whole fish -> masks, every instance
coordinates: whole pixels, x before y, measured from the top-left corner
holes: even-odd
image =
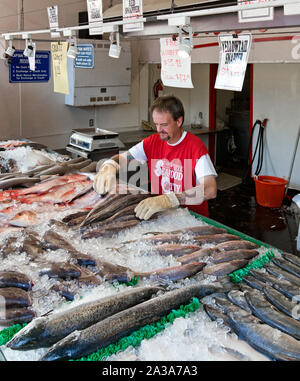
[[[81,269],[77,266],[70,263],[60,262],[56,262],[48,265],[39,272],[40,276],[46,275],[50,278],[54,278],[69,279],[79,278],[81,274]]]
[[[61,221],[54,219],[50,219],[48,223],[50,226],[51,227],[53,226],[64,232],[66,232],[70,231],[70,227],[66,224]]]
[[[227,294],[227,298],[234,304],[238,306],[248,312],[251,313],[251,310],[249,306],[245,297],[244,292],[243,292],[239,290],[232,290],[228,293]]]
[[[34,260],[38,258],[44,254],[45,252],[43,243],[37,238],[32,234],[27,234],[24,239],[22,247],[22,251],[24,251],[30,258]]]
[[[200,246],[196,245],[184,244],[168,244],[166,245],[160,245],[155,247],[155,251],[156,251],[162,256],[167,256],[171,255],[175,257],[181,257],[190,254],[199,250]]]
[[[228,241],[233,240],[237,240],[241,239],[237,236],[231,234],[225,233],[223,234],[221,233],[219,234],[201,235],[197,236],[193,236],[192,239],[198,243],[204,244],[209,243],[219,243]]]
[[[151,286],[144,287],[135,287],[119,293],[92,301],[84,303],[78,305],[62,311],[54,313],[44,317],[39,317],[35,319],[29,324],[17,333],[7,344],[10,349],[24,350],[43,347],[47,347],[57,342],[73,332],[77,332],[85,329],[113,315],[145,301],[160,290],[162,288]]]
[[[89,164],[79,169],[83,173],[91,173],[96,172],[96,168],[98,163],[97,161],[94,161]]]
[[[194,297],[203,297],[216,291],[216,287],[212,285],[204,285],[198,284],[196,285],[188,286],[177,289],[156,297],[108,317],[89,327],[80,331],[75,331],[52,346],[41,359],[43,361],[52,361],[60,359],[74,359],[85,356],[114,342],[143,326],[156,322],[166,315],[172,310],[177,308],[181,305],[186,304]]]
[[[218,249],[221,251],[226,250],[224,251],[228,251],[240,249],[254,249],[258,248],[258,245],[249,241],[243,240],[239,239],[241,240],[236,240],[224,242],[217,244],[216,247]]]
[[[211,255],[216,252],[216,249],[214,248],[204,248],[199,250],[198,250],[190,254],[188,254],[178,258],[176,258],[177,261],[183,264],[185,264],[190,263],[194,261],[198,261],[200,259]]]
[[[21,273],[17,271],[0,271],[0,288],[9,287],[13,287],[20,288],[26,291],[28,291],[32,289],[33,283],[31,279],[25,274]]]
[[[81,181],[71,182],[61,185],[55,186],[48,192],[38,195],[32,195],[26,198],[20,198],[20,202],[29,204],[35,202],[46,202],[55,204],[56,203],[67,203],[71,201],[75,198],[89,191],[92,187],[92,182],[89,180],[83,180]]]
[[[218,264],[208,265],[203,269],[203,273],[205,274],[217,276],[221,276],[226,275],[232,272],[245,266],[248,262],[247,260],[239,259],[238,260],[234,260],[227,262],[223,262]]]
[[[251,291],[253,292],[246,291],[245,296],[246,300],[254,315],[264,322],[272,327],[276,328],[290,335],[299,340],[300,338],[300,323],[294,319],[279,311],[271,304],[267,300],[262,293],[256,290]],[[299,359],[300,357],[300,351],[299,353]]]
[[[290,262],[299,267],[300,267],[300,258],[298,256],[288,253],[284,252],[283,254],[282,252],[282,257],[286,260]]]
[[[295,312],[296,303],[287,298],[281,293],[273,288],[267,285],[263,288],[263,292],[267,300],[272,304],[280,311],[293,318],[296,320],[300,321],[300,317]]]
[[[170,234],[187,233],[191,235],[195,235],[197,236],[204,235],[223,234],[228,232],[225,229],[209,225],[198,225],[200,226],[187,227],[182,229],[169,232]]]
[[[52,166],[51,167],[46,169],[39,172],[39,176],[50,175],[64,175],[67,171],[67,166],[62,165],[58,164]]]
[[[9,327],[15,324],[29,323],[36,315],[36,314],[32,309],[26,308],[8,308],[10,309],[5,309],[4,313],[0,313],[0,325],[7,326]],[[1,306],[0,309],[1,311]]]
[[[68,223],[74,219],[77,219],[79,217],[85,217],[88,213],[88,211],[86,210],[82,211],[81,211],[69,214],[62,218],[62,222],[64,223]]]
[[[282,278],[287,280],[293,284],[298,285],[296,286],[300,287],[300,279],[296,276],[289,272],[284,270],[280,267],[276,265],[277,266],[273,265],[267,264],[264,266],[267,271],[267,272],[276,277]]]
[[[34,212],[29,210],[24,210],[22,211],[17,213],[9,220],[9,224],[14,226],[23,227],[33,226],[37,225],[38,221],[38,218],[37,213]]]
[[[249,286],[260,291],[263,291],[264,286],[265,288],[265,283],[263,281],[259,280],[253,276],[250,276],[248,275],[243,277],[243,282],[244,282]]]
[[[19,307],[27,307],[31,305],[32,303],[31,297],[29,295],[26,291],[20,288],[13,287],[10,287],[6,288],[0,288],[0,295],[5,301],[6,308]]]
[[[100,260],[96,260],[96,265],[95,263],[96,270],[95,274],[96,274],[104,278],[105,280],[110,281],[129,282],[134,276],[134,271],[130,269],[127,267],[110,263],[105,261]]]
[[[290,273],[299,278],[300,278],[300,267],[288,261],[278,258],[272,258],[272,262],[279,267],[284,270]]]
[[[229,324],[236,334],[243,339],[255,349],[265,354],[273,359],[280,360],[300,360],[300,342],[291,336],[258,320],[258,319],[248,312],[236,306],[232,305],[231,307],[226,313],[229,319]],[[274,340],[275,336],[277,340]]]
[[[40,178],[38,177],[29,177],[21,176],[23,177],[18,177],[1,180],[0,181],[0,189],[7,189],[13,187],[17,185],[26,185],[38,182],[40,181]]]
[[[83,234],[81,238],[84,239],[88,239],[102,237],[109,238],[123,230],[128,228],[133,227],[140,223],[140,219],[139,221],[135,216],[132,216],[130,220],[125,221],[121,221],[113,222],[110,224],[103,226],[102,228],[94,229],[90,231]]]
[[[49,245],[48,247],[53,250],[62,249],[63,249],[70,253],[72,257],[76,258],[79,265],[87,266],[89,265],[94,266],[95,264],[95,260],[89,256],[78,251],[65,239],[60,235],[52,230],[47,230],[43,236],[43,240]]]
[[[67,168],[67,173],[74,171],[80,170],[85,167],[86,167],[91,164],[92,160],[90,159],[86,159],[83,161],[78,162],[76,163],[72,163],[64,162],[61,164]]]
[[[204,303],[203,306],[203,308],[206,313],[212,321],[216,321],[216,320],[220,321],[229,328],[232,333],[231,325],[230,327],[230,321],[228,317],[223,311],[222,309],[214,305]]]
[[[189,277],[193,276],[203,269],[206,263],[200,262],[193,262],[188,264],[178,266],[174,266],[147,272],[135,272],[135,276],[138,276],[142,278],[150,278],[154,280],[162,280],[175,281]]]
[[[258,251],[249,249],[239,249],[235,250],[231,250],[213,253],[210,258],[210,262],[216,264],[224,262],[226,262],[239,259],[244,259],[248,260],[252,258],[257,255],[258,255]]]
[[[90,190],[90,191],[83,195],[77,198],[70,203],[73,207],[80,208],[85,208],[92,209],[93,206],[98,202],[100,198],[99,194],[95,191],[94,190]]]

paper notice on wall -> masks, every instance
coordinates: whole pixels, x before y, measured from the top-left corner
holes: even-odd
[[[244,22],[265,21],[269,20],[273,20],[274,16],[274,8],[272,7],[262,7],[260,8],[254,9],[242,10],[238,12],[239,21],[240,23]],[[251,1],[238,0],[238,5],[246,6],[246,5],[266,3],[266,5],[268,5],[267,3],[271,1],[272,0],[249,0]]]
[[[87,0],[88,19],[89,25],[89,34],[92,35],[96,35],[103,34],[103,11],[102,0]]]
[[[54,92],[62,93],[65,94],[69,94],[69,90],[67,70],[67,58],[68,42],[51,42],[51,49],[52,67],[54,86]]]
[[[35,71],[35,67],[36,53],[36,43],[32,42],[33,51],[33,55],[30,57],[28,57],[29,64],[29,68],[31,71]]]
[[[221,89],[237,91],[241,91],[242,89],[250,51],[252,38],[251,34],[242,34],[234,38],[232,35],[219,35],[219,42],[220,50],[218,71],[215,84],[215,89]]]
[[[56,4],[55,6],[51,6],[47,8],[49,25],[50,27],[50,33],[52,38],[58,38],[60,37],[60,33],[55,30],[59,27],[58,22],[58,7]]]
[[[143,18],[143,5],[142,0],[123,0],[123,20],[127,21],[131,21],[132,22],[123,24],[123,32],[139,31],[144,29],[144,24],[141,20],[139,23],[139,19]]]
[[[192,83],[191,74],[191,57],[183,58],[178,55],[178,48],[179,44],[177,40],[173,41],[173,38],[161,38],[160,41],[161,67],[161,78],[163,85],[171,87],[190,88],[194,87]]]

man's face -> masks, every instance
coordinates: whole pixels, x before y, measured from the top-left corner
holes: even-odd
[[[182,117],[178,118],[179,119],[175,121],[172,116],[169,112],[161,112],[157,110],[154,110],[152,116],[157,129],[157,131],[160,136],[161,140],[167,141],[171,144],[176,143],[180,138],[182,133],[181,128],[182,121]]]

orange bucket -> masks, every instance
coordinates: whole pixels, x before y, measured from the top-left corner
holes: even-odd
[[[256,192],[256,200],[259,205],[266,207],[275,208],[279,208],[281,205],[283,200],[285,189],[286,183],[287,185],[287,180],[278,177],[268,176],[258,176],[254,177]]]

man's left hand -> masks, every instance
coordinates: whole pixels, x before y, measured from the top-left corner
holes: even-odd
[[[136,206],[135,211],[137,218],[147,220],[155,213],[179,206],[179,202],[175,194],[176,193],[168,193],[162,195],[148,198],[142,201]]]

